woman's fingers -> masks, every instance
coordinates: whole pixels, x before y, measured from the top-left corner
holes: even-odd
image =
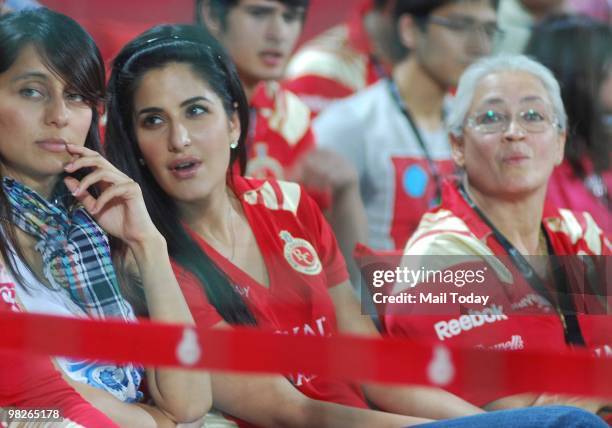
[[[96,200],[88,191],[82,192],[78,194],[75,194],[76,189],[79,187],[79,181],[72,177],[65,177],[64,182],[69,190],[75,197],[85,208],[87,211],[91,212],[95,206]]]
[[[127,177],[105,158],[97,152],[90,150],[87,155],[74,155],[72,159],[69,163],[65,165],[64,169],[68,172],[73,172],[85,167],[96,168],[107,168]]]
[[[73,196],[80,196],[78,195],[85,191],[91,186],[99,182],[107,183],[111,185],[115,185],[126,182],[130,182],[131,180],[122,174],[117,171],[113,170],[103,169],[96,169],[82,179],[77,187],[73,192]]]
[[[73,172],[85,167],[96,168],[107,168],[110,170],[114,171],[118,174],[123,176],[127,179],[128,177],[120,171],[100,153],[84,147],[71,145],[67,145],[68,152],[72,155],[72,160],[63,168],[68,172]]]
[[[64,170],[68,172],[73,172],[78,170],[82,168],[91,167],[100,167],[104,166],[101,156],[98,157],[94,156],[88,156],[86,157],[77,157],[76,159],[72,159],[69,163],[65,165]]]
[[[98,198],[90,213],[95,214],[99,212],[111,201],[117,198],[127,200],[132,198],[140,192],[140,188],[137,183],[132,181],[114,185],[105,190]]]
[[[76,155],[101,155],[97,151],[90,149],[86,147],[72,144],[66,144],[66,150],[71,154]]]
[[[95,214],[99,212],[111,201],[116,198],[129,199],[141,192],[138,184],[120,171],[99,153],[95,151],[82,146],[78,146],[67,144],[67,150],[72,156],[72,161],[65,166],[65,171],[70,172],[78,171],[83,168],[93,168],[94,170],[79,181],[72,177],[66,177],[65,182],[68,188],[90,213]],[[104,183],[110,186],[102,186],[102,192],[97,199],[92,196],[88,190],[92,186],[97,183]]]

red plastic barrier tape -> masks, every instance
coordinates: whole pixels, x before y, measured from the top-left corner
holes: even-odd
[[[250,329],[202,330],[145,321],[138,323],[108,322],[19,313],[0,313],[0,349],[49,355],[58,355],[121,362],[131,361],[154,366],[178,366],[233,371],[289,373],[311,373],[343,379],[440,386],[458,394],[476,389],[494,394],[507,395],[534,390],[544,392],[589,395],[612,398],[612,358],[597,358],[585,351],[560,353],[524,351],[509,352],[451,348],[437,344],[429,345],[390,339],[373,339],[348,336],[327,337],[282,335]]]

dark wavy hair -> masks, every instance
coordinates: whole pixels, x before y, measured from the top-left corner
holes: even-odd
[[[602,119],[602,110],[599,98],[601,87],[607,75],[612,69],[612,28],[585,16],[569,15],[556,15],[546,19],[534,28],[525,52],[543,64],[551,70],[560,84],[562,97],[568,116],[568,141],[565,147],[565,157],[578,177],[584,177],[585,173],[582,162],[585,155],[592,161],[596,172],[601,172],[609,168],[609,154],[610,148]]]
[[[6,72],[13,64],[26,46],[33,46],[36,50],[45,66],[62,80],[68,88],[81,95],[92,109],[92,120],[85,142],[85,146],[100,152],[99,118],[100,114],[98,108],[103,102],[105,94],[105,69],[101,55],[91,36],[74,20],[64,15],[45,8],[37,8],[7,14],[0,17],[0,73]],[[1,185],[0,188],[0,218],[9,220],[3,222],[2,229],[5,235],[0,241],[0,252],[14,275],[20,282],[23,278],[17,271],[7,248],[7,244],[12,246],[20,259],[25,260],[20,247],[17,243],[11,218],[11,208]],[[83,170],[71,175],[79,179],[86,175],[89,170]],[[95,187],[90,190],[96,196]]]
[[[394,15],[396,22],[402,14],[410,14],[419,21],[423,22],[437,9],[447,4],[471,1],[469,0],[397,0],[394,10]],[[489,0],[489,2],[494,9],[497,9],[500,0]]]
[[[134,179],[141,187],[147,208],[155,225],[166,239],[170,255],[175,261],[198,279],[211,303],[226,321],[233,324],[255,324],[254,318],[224,272],[214,263],[191,237],[182,224],[175,201],[161,188],[150,171],[138,161],[142,157],[135,134],[133,117],[134,97],[144,75],[152,70],[161,68],[170,63],[182,63],[190,65],[195,74],[202,78],[219,97],[228,116],[238,114],[241,130],[237,148],[231,151],[230,163],[228,167],[228,181],[235,162],[239,162],[239,171],[243,173],[246,163],[245,141],[248,131],[249,111],[247,101],[235,68],[224,49],[204,28],[190,25],[159,25],[140,35],[126,45],[114,60],[108,87],[109,101],[107,109],[107,124],[105,148],[108,159],[120,169]]]
[[[202,7],[205,3],[209,4],[212,13],[220,22],[224,29],[227,27],[227,16],[230,10],[239,4],[240,0],[195,0],[194,5],[195,9],[194,14],[194,20],[196,24],[204,25],[204,21],[202,15]],[[303,19],[305,20],[307,10],[308,10],[310,0],[275,0],[291,8],[303,8],[305,13],[304,12]]]

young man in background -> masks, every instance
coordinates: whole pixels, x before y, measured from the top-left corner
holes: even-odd
[[[282,77],[290,56],[302,31],[309,0],[196,0],[196,21],[205,26],[225,47],[234,61],[251,107],[251,120],[247,148],[248,158],[246,175],[251,177],[285,179],[300,182],[326,213],[354,278],[357,274],[351,256],[355,243],[367,240],[365,215],[360,197],[356,172],[352,165],[334,152],[317,148],[311,129],[310,110],[296,95],[281,86],[278,81]]]
[[[393,67],[392,75],[357,94],[334,104],[317,117],[314,123],[315,134],[321,146],[335,151],[351,162],[358,172],[362,197],[366,210],[368,225],[369,245],[373,248],[383,250],[401,249],[416,227],[423,213],[436,204],[439,196],[441,179],[454,171],[447,134],[443,121],[444,101],[455,86],[463,70],[476,59],[490,53],[493,40],[498,33],[493,0],[397,0],[394,18],[400,40],[409,53]]]

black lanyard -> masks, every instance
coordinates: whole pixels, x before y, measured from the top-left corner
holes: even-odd
[[[421,134],[400,95],[398,87],[392,79],[387,79],[389,89],[396,104],[402,113],[413,132],[416,137],[418,143],[425,156],[431,174],[434,180],[436,188],[435,198],[430,205],[434,206],[439,204],[441,197],[441,175],[437,165],[434,161],[429,151]]]
[[[459,191],[467,203],[479,216],[492,231],[495,238],[502,246],[510,258],[512,262],[532,288],[547,300],[555,307],[563,323],[565,339],[567,344],[579,346],[585,346],[585,342],[579,326],[573,301],[569,291],[567,276],[565,271],[554,255],[554,251],[548,235],[542,225],[542,232],[545,236],[548,252],[551,256],[552,270],[555,284],[557,284],[559,290],[558,299],[554,299],[550,292],[533,268],[525,258],[493,224],[477,206],[461,184],[459,187]]]
[[[374,69],[377,79],[381,79],[389,77],[388,76],[388,74],[384,67],[377,57],[373,54],[370,54],[369,57]]]

